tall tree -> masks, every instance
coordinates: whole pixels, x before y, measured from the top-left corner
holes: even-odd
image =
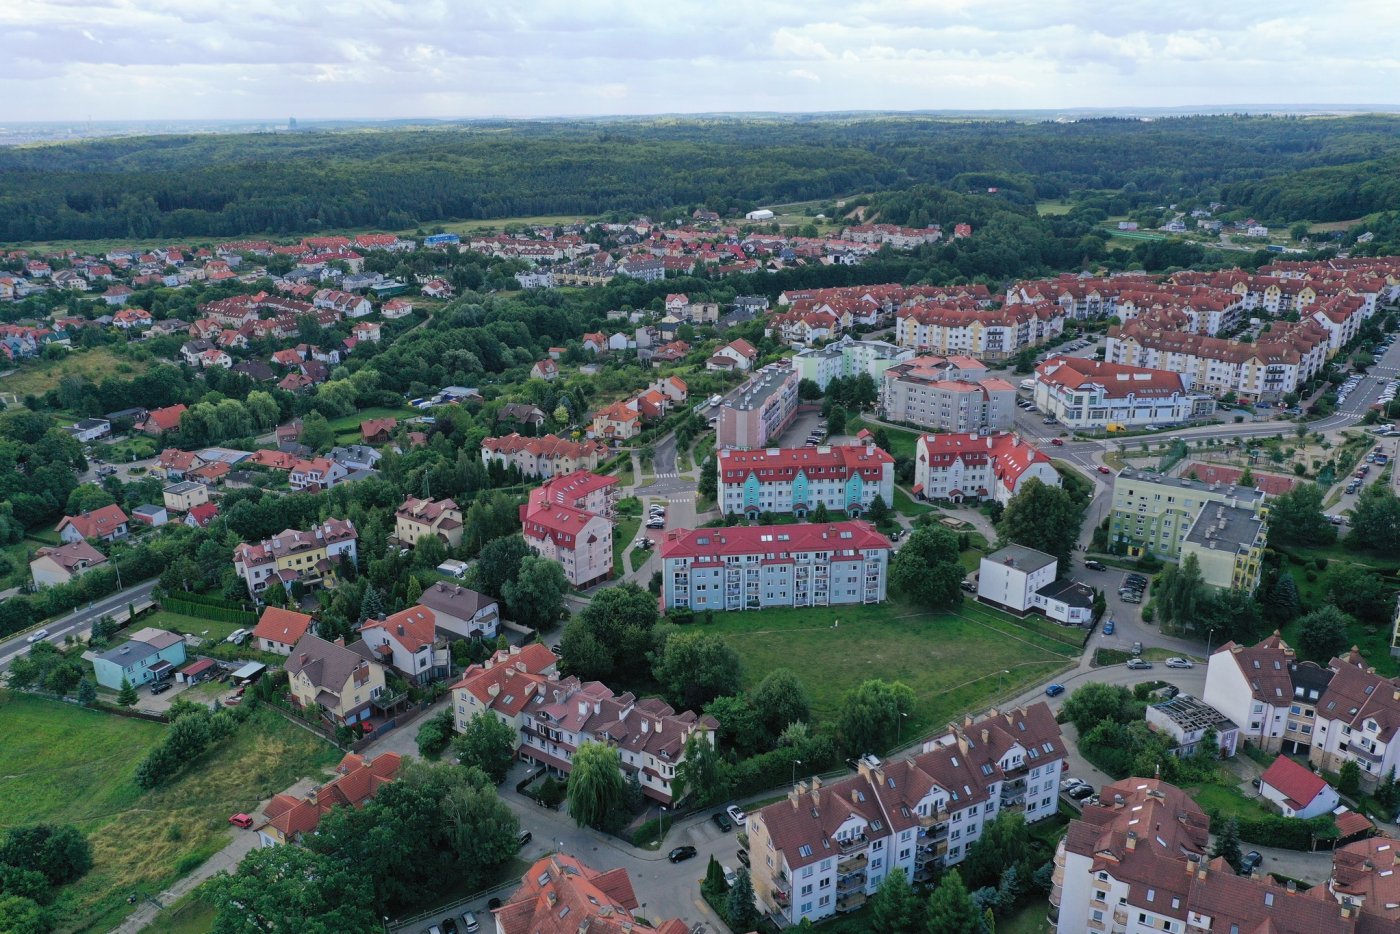
[[[534,554],[521,535],[511,535],[489,541],[481,550],[474,571],[476,588],[491,596],[503,599],[506,584],[516,579],[524,559]]]
[[[90,845],[83,833],[74,826],[44,823],[18,826],[7,831],[0,845],[0,864],[19,866],[42,873],[53,886],[57,887],[73,882],[87,873],[94,863]]]
[[[568,804],[570,814],[578,825],[607,830],[616,820],[625,798],[625,785],[620,766],[620,757],[615,747],[587,740],[575,752],[568,784]]]
[[[540,556],[530,555],[522,559],[516,578],[504,584],[502,595],[512,618],[516,621],[537,630],[544,628],[557,621],[563,606],[563,596],[567,593],[569,584],[562,567],[558,562]]]
[[[1305,615],[1299,621],[1298,647],[1306,656],[1323,664],[1346,650],[1348,643],[1348,629],[1354,620],[1335,606],[1326,605]]]
[[[727,800],[730,790],[730,768],[718,752],[706,731],[697,730],[686,740],[681,761],[676,766],[673,790],[677,799],[692,795],[695,804],[702,807]]]
[[[1336,539],[1336,528],[1329,522],[1324,514],[1324,491],[1319,485],[1312,483],[1300,483],[1291,490],[1270,501],[1269,542],[1270,546],[1307,545],[1328,545]]]
[[[323,453],[335,445],[335,432],[325,417],[320,412],[312,411],[303,416],[300,442],[318,453]]]
[[[1298,617],[1301,612],[1301,598],[1295,581],[1290,573],[1285,571],[1276,580],[1270,590],[1264,603],[1265,616],[1271,623],[1280,628]]]
[[[1024,858],[1030,842],[1027,826],[1022,815],[1004,809],[990,822],[985,823],[980,837],[969,848],[960,871],[966,873],[968,885],[974,888],[997,885],[1006,869]]]
[[[923,934],[923,913],[924,905],[914,891],[904,871],[894,867],[884,878],[871,901],[870,919],[872,930],[884,934]]]
[[[1395,608],[1395,594],[1379,575],[1359,565],[1338,561],[1331,565],[1326,578],[1326,591],[1331,603],[1344,612],[1372,626],[1377,626],[1389,623],[1393,620]]]
[[[929,900],[925,922],[927,934],[979,934],[982,930],[982,920],[957,869],[953,869],[943,878]]]
[[[1074,724],[1081,737],[1085,735],[1099,723],[1108,722],[1124,723],[1142,714],[1135,712],[1132,694],[1126,687],[1091,681],[1076,689],[1066,700],[1060,713],[1064,719]]]
[[[915,530],[895,557],[889,573],[891,587],[923,607],[939,609],[957,605],[962,599],[961,584],[966,574],[959,560],[958,540],[953,532],[940,526],[925,526]]]
[[[632,582],[600,592],[566,626],[561,645],[564,663],[569,673],[584,679],[603,679],[611,674],[625,681],[644,679],[648,673],[645,667],[658,615],[656,598]]]
[[[790,724],[796,722],[808,722],[811,718],[811,698],[805,686],[795,672],[786,668],[777,668],[767,674],[752,692],[753,707],[758,713],[763,725],[771,736],[776,737]]]
[[[728,894],[725,906],[725,916],[731,930],[742,932],[756,930],[760,916],[755,903],[755,897],[749,872],[744,870],[738,874],[734,884]]]
[[[997,527],[999,537],[1003,543],[1016,543],[1054,556],[1059,560],[1058,571],[1061,576],[1068,574],[1070,569],[1070,553],[1077,539],[1083,511],[1073,503],[1068,493],[1061,488],[1047,485],[1034,476],[1026,482],[1019,493],[1010,500]]]
[[[213,934],[337,934],[348,931],[371,931],[381,927],[374,906],[374,893],[339,859],[301,847],[281,846],[253,850],[241,861],[235,874],[219,874],[208,882],[205,889],[216,910]]]
[[[1243,856],[1237,818],[1232,815],[1227,819],[1221,822],[1212,854],[1215,858],[1223,858],[1236,872],[1240,871]]]
[[[1364,487],[1352,511],[1350,521],[1351,529],[1349,540],[1361,548],[1388,554],[1400,551],[1400,500],[1391,490],[1389,484],[1373,483]]]
[[[742,665],[737,652],[719,637],[700,632],[675,632],[667,640],[653,668],[653,676],[670,702],[680,709],[698,710],[716,697],[732,695],[738,692],[742,681]]]
[[[853,754],[884,751],[894,745],[898,739],[906,738],[902,728],[902,724],[914,707],[914,692],[904,683],[871,679],[848,692],[842,701],[838,716],[840,736],[847,750]]]
[[[462,733],[452,740],[453,751],[462,766],[479,768],[497,784],[504,781],[514,755],[517,736],[513,729],[495,716],[488,713],[471,718]]]
[[[138,699],[136,690],[128,678],[124,676],[121,682],[116,701],[119,706],[126,707],[130,707],[134,706]]]

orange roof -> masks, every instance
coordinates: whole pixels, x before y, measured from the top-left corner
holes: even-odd
[[[253,632],[254,639],[264,639],[288,645],[294,645],[304,635],[314,622],[313,616],[268,605],[263,612]]]
[[[434,643],[436,617],[432,610],[419,604],[392,615],[383,620],[368,620],[362,625],[361,630],[382,629],[392,638],[410,651],[416,651],[422,646]]]

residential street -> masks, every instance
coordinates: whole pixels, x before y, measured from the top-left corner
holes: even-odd
[[[76,637],[90,630],[93,623],[104,615],[126,610],[128,604],[134,604],[139,611],[149,600],[159,581],[153,579],[121,591],[87,606],[80,607],[56,620],[43,624],[49,633],[44,640],[60,645],[66,635],[72,634]],[[29,644],[27,635],[20,634],[0,642],[0,671],[4,670],[17,655],[27,650]]]

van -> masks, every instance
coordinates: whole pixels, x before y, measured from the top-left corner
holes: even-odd
[[[231,644],[242,645],[250,633],[248,629],[240,628],[229,634],[225,641]]]

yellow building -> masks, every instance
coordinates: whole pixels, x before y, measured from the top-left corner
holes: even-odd
[[[1216,588],[1242,590],[1250,593],[1259,586],[1261,561],[1267,538],[1267,526],[1262,513],[1246,508],[1213,503],[1202,507],[1182,544],[1181,555],[1183,560],[1189,555],[1196,556],[1205,583]]]
[[[375,701],[386,694],[385,668],[372,660],[373,650],[361,639],[349,647],[308,634],[299,639],[285,663],[290,691],[297,705],[304,709],[316,705],[327,718],[338,726],[370,719]]]
[[[395,536],[403,544],[415,546],[422,537],[435,534],[447,545],[453,547],[460,545],[463,525],[462,513],[454,500],[448,499],[436,501],[409,496],[396,512]]]
[[[1218,505],[1244,509],[1263,518],[1266,514],[1264,504],[1265,494],[1257,489],[1162,475],[1125,467],[1115,478],[1109,533],[1110,544],[1128,555],[1137,556],[1147,552],[1165,560],[1178,560],[1182,554],[1182,547],[1204,507]]]

